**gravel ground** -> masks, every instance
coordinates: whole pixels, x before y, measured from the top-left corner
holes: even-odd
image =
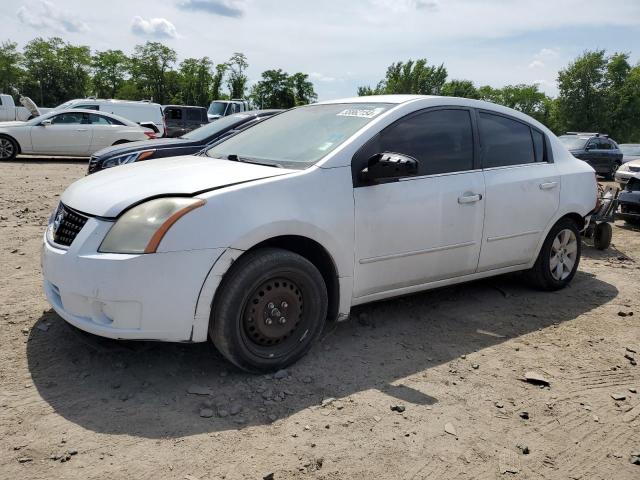
[[[640,471],[640,425],[640,369],[632,359],[640,359],[640,231],[618,222],[614,229],[614,246],[604,254],[586,246],[580,270],[569,288],[550,294],[530,290],[516,274],[359,307],[348,322],[329,325],[320,343],[298,364],[275,376],[254,376],[237,371],[219,356],[210,344],[179,345],[144,342],[117,342],[88,335],[69,327],[49,307],[42,293],[39,257],[41,240],[46,221],[66,185],[84,174],[87,162],[23,159],[0,164],[0,322],[3,329],[0,357],[0,479],[101,479],[124,478],[202,479],[389,478],[414,479],[536,478],[551,479],[639,479]],[[546,378],[548,386],[522,381],[529,370]]]

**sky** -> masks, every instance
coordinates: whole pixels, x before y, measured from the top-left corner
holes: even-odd
[[[632,63],[640,61],[640,0],[263,0],[44,0],[1,0],[0,5],[0,41],[11,40],[22,46],[35,37],[59,36],[68,42],[90,46],[94,50],[119,49],[132,54],[134,46],[147,40],[161,41],[177,51],[179,59],[208,56],[216,63],[223,63],[235,52],[243,52],[248,58],[250,83],[256,82],[265,69],[280,68],[289,73],[302,72],[309,74],[320,100],[354,96],[359,85],[375,86],[392,62],[426,58],[430,64],[444,64],[451,79],[470,79],[477,85],[501,86],[522,83],[538,83],[541,89],[552,96],[557,94],[557,72],[585,50],[602,49],[629,53]]]

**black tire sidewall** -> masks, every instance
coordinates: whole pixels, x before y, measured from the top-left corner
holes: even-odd
[[[18,145],[16,141],[10,137],[2,135],[0,135],[0,139],[8,140],[8,141],[12,143],[13,147],[13,153],[10,157],[4,158],[0,158],[0,161],[10,161],[16,158],[16,157],[18,153]]]
[[[608,248],[611,242],[612,236],[612,226],[608,223],[601,223],[596,226],[593,237],[594,247],[599,250],[604,250]]]
[[[321,274],[313,264],[300,255],[281,249],[268,248],[251,252],[240,258],[223,280],[216,295],[209,328],[211,337],[218,350],[229,360],[241,369],[253,372],[267,372],[279,369],[291,364],[306,354],[321,333],[326,319],[328,304],[326,286]],[[243,314],[245,306],[258,286],[269,279],[279,277],[289,278],[295,276],[295,281],[303,292],[305,304],[304,310],[309,319],[308,332],[301,331],[298,344],[285,355],[274,358],[268,358],[256,354],[247,344],[248,339],[243,331]]]

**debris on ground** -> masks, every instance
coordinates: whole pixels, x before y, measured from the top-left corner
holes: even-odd
[[[543,375],[537,372],[533,371],[527,371],[524,375],[524,381],[535,385],[550,386],[550,381]]]

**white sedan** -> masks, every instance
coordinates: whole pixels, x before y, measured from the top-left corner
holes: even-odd
[[[168,158],[105,170],[75,182],[65,191],[45,233],[42,260],[45,293],[52,307],[70,324],[95,334],[118,339],[148,339],[183,342],[205,342],[209,336],[220,351],[239,368],[260,372],[281,368],[300,358],[320,335],[326,320],[346,319],[354,305],[515,271],[527,271],[532,284],[547,291],[566,287],[578,269],[581,250],[580,235],[597,203],[595,170],[569,153],[549,129],[525,114],[490,103],[460,98],[399,95],[346,99],[299,107],[277,115],[210,148],[205,155]]]
[[[111,145],[155,138],[155,132],[124,118],[108,113],[79,109],[74,109],[61,112],[51,112],[26,122],[0,122],[0,160],[11,160],[18,154],[41,155],[62,155],[88,157],[95,152]]]

